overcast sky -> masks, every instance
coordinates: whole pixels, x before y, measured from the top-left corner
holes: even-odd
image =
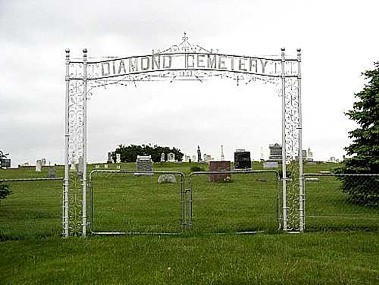
[[[355,126],[343,113],[352,108],[355,93],[361,90],[365,82],[360,73],[373,67],[373,62],[379,60],[378,16],[379,2],[375,0],[345,1],[248,0],[220,1],[213,0],[193,1],[166,0],[154,1],[90,1],[0,0],[0,149],[10,154],[13,166],[27,162],[34,164],[37,159],[45,158],[52,163],[64,163],[64,145],[65,49],[70,48],[72,57],[81,57],[83,47],[88,49],[89,57],[142,55],[151,53],[152,49],[162,49],[180,43],[185,30],[191,43],[225,53],[250,56],[279,55],[281,47],[285,47],[288,54],[296,55],[296,48],[301,48],[303,57],[302,69],[303,81],[302,89],[304,150],[309,147],[313,150],[315,159],[326,160],[333,156],[341,158],[344,153],[343,148],[349,144],[348,133]],[[234,150],[240,148],[250,150],[254,159],[268,156],[268,144],[281,141],[281,100],[273,86],[254,84],[237,86],[232,80],[212,80],[204,82],[177,82],[141,83],[136,87],[116,87],[96,90],[89,102],[89,162],[106,162],[108,151],[112,151],[120,144],[155,144],[180,148],[186,155],[194,155],[199,144],[203,153],[211,154],[215,159],[220,159],[220,146],[224,145],[226,159],[232,159]]]

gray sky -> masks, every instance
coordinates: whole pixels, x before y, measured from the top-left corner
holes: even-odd
[[[64,76],[65,68],[64,63],[65,49],[70,48],[73,57],[81,57],[83,47],[88,49],[90,57],[111,56],[124,57],[151,53],[151,49],[161,49],[180,43],[185,30],[190,42],[225,53],[254,56],[267,55],[279,55],[281,47],[285,47],[287,53],[295,55],[297,47],[302,49],[304,148],[312,148],[316,159],[325,160],[332,156],[341,158],[344,153],[343,148],[350,143],[346,133],[355,126],[343,113],[352,108],[354,93],[360,91],[364,83],[361,72],[372,67],[373,62],[378,60],[379,40],[377,36],[377,14],[379,2],[374,0],[348,1],[282,1],[278,0],[194,1],[96,1],[37,1],[0,0],[0,149],[10,154],[13,166],[25,162],[34,163],[38,159],[45,158],[52,163],[64,163],[64,101],[65,91]],[[118,87],[96,90],[89,102],[89,161],[94,162],[106,161],[108,151],[114,150],[120,144],[136,144],[149,143],[180,148],[187,155],[195,155],[198,144],[203,152],[220,159],[220,145],[224,145],[225,158],[231,159],[236,148],[251,150],[253,158],[259,159],[262,151],[267,158],[269,143],[281,142],[281,100],[273,87],[254,84],[239,86],[229,80],[211,80],[206,82],[141,83],[136,87]]]

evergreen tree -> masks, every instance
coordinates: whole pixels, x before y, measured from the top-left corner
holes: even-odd
[[[379,62],[374,63],[375,69],[367,71],[362,74],[368,81],[365,85],[362,91],[355,94],[357,100],[354,104],[353,109],[345,113],[349,118],[357,123],[358,127],[349,132],[349,137],[352,141],[351,145],[345,148],[347,155],[352,157],[345,160],[342,166],[337,172],[347,174],[360,174],[364,173],[379,174]],[[379,178],[369,177],[365,177],[365,179],[359,179],[353,176],[342,176],[343,186],[343,191],[347,192],[351,201],[357,204],[366,205],[372,205],[379,206]]]

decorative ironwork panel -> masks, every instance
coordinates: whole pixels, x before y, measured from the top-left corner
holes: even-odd
[[[69,206],[70,204],[68,215],[69,213],[69,231],[70,235],[79,236],[82,234],[82,201],[83,203],[82,196],[82,179],[80,175],[79,175],[77,171],[71,171],[70,176],[70,183],[69,202]]]
[[[69,97],[68,116],[69,114],[69,163],[72,165],[78,165],[80,159],[83,155],[83,125],[84,121],[83,106],[83,81],[74,80],[70,82]]]
[[[300,116],[299,87],[297,78],[285,78],[285,104],[284,108],[285,144],[287,171],[286,195],[287,199],[286,203],[287,209],[287,230],[293,230],[297,231],[300,230],[300,223],[299,219],[300,215],[299,208],[300,210],[299,189],[299,181],[301,175],[299,166],[300,152],[299,145],[300,147],[300,137],[299,133],[300,129]]]

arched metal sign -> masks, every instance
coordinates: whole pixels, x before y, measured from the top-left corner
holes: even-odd
[[[135,85],[140,82],[147,81],[164,81],[191,80],[202,81],[213,77],[228,78],[236,81],[237,85],[243,83],[247,84],[257,81],[276,85],[282,100],[282,168],[283,177],[282,182],[282,228],[286,231],[304,231],[304,200],[303,177],[302,137],[301,88],[301,50],[297,49],[297,56],[293,58],[286,57],[285,48],[281,49],[280,55],[276,57],[263,57],[245,56],[219,53],[218,50],[209,50],[197,45],[190,44],[185,32],[181,43],[162,50],[153,50],[151,54],[121,58],[107,58],[102,60],[92,61],[88,60],[86,48],[83,52],[83,57],[79,60],[70,60],[70,51],[66,49],[66,78],[65,137],[65,174],[63,196],[63,236],[76,235],[86,236],[88,223],[87,218],[87,101],[92,89],[103,86],[115,84],[124,85]],[[289,178],[286,173],[291,173]]]

